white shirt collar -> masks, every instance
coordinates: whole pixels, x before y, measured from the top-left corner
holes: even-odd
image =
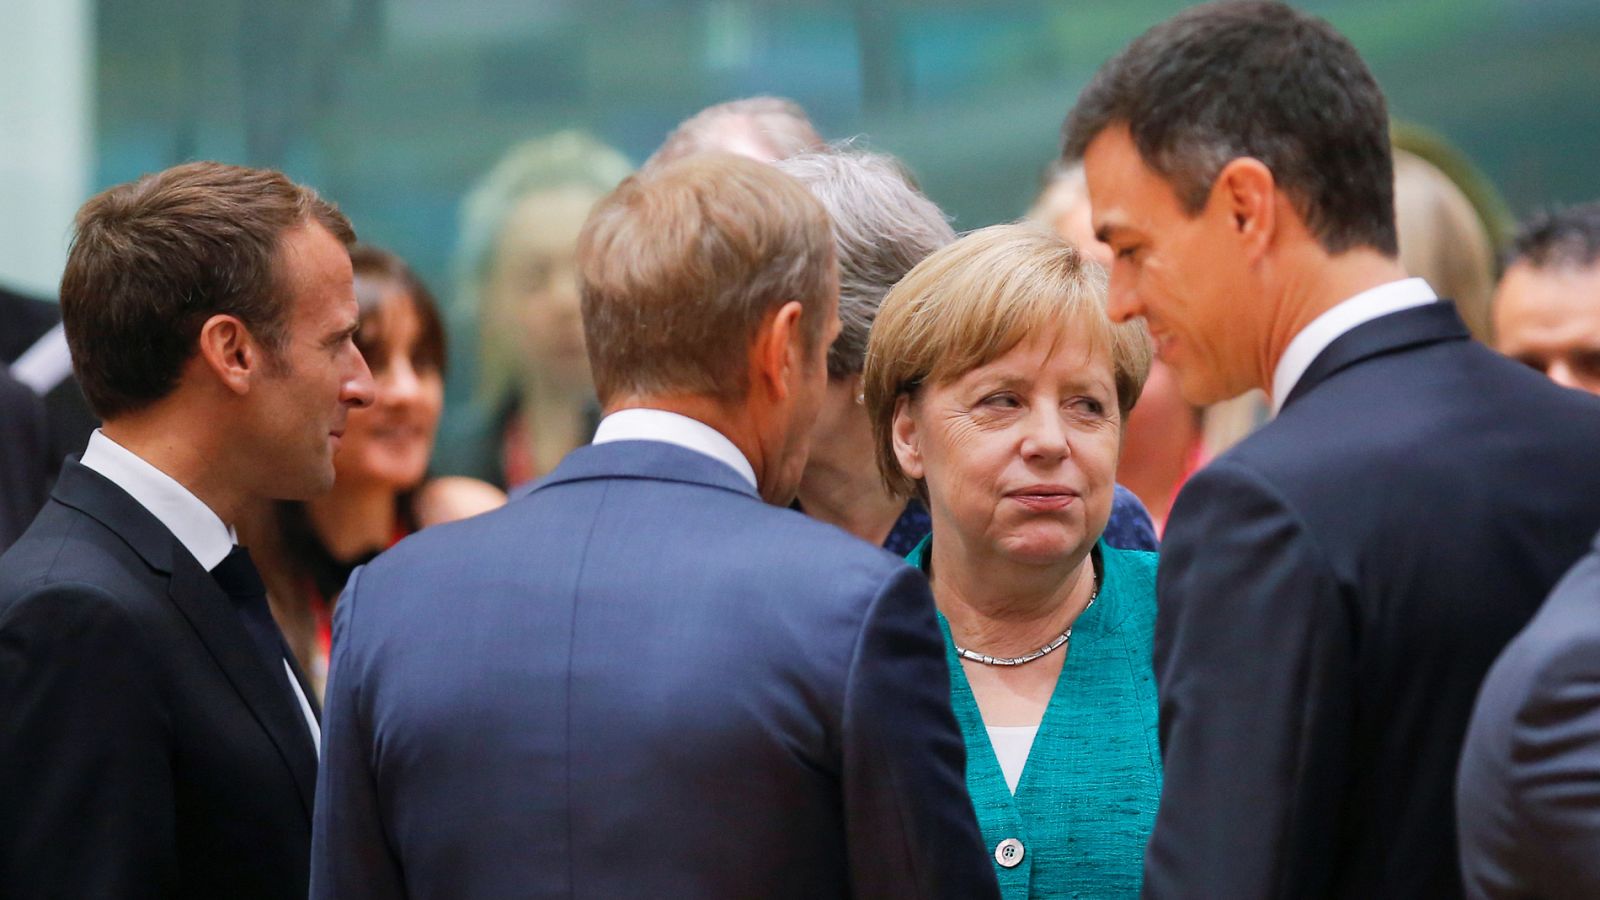
[[[1280,411],[1284,402],[1314,360],[1336,339],[1364,323],[1395,312],[1437,301],[1439,297],[1424,279],[1413,277],[1383,284],[1360,293],[1337,304],[1319,315],[1292,339],[1276,366],[1272,381],[1271,402],[1274,415]]]
[[[618,411],[607,416],[599,423],[592,444],[626,440],[649,440],[674,444],[709,456],[731,467],[753,487],[757,486],[754,470],[748,459],[727,437],[708,425],[692,418],[664,410],[635,408]]]
[[[114,483],[158,519],[206,570],[211,570],[228,555],[236,541],[234,530],[223,522],[213,510],[177,481],[131,451],[123,447],[96,429],[91,436],[80,462]]]

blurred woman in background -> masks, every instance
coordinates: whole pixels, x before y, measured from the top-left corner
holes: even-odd
[[[461,285],[449,316],[464,371],[453,382],[452,396],[471,400],[451,407],[441,439],[439,470],[472,475],[508,488],[547,473],[571,450],[589,441],[599,418],[584,342],[575,266],[576,240],[592,206],[633,171],[623,155],[581,132],[568,131],[515,146],[472,191],[464,203],[462,240],[458,260]]]
[[[360,317],[356,341],[374,375],[375,395],[372,406],[351,411],[334,462],[336,477],[332,491],[310,502],[280,502],[244,541],[257,553],[275,613],[289,642],[320,693],[325,678],[332,607],[352,570],[415,530],[483,512],[505,503],[504,493],[484,482],[462,477],[425,479],[443,403],[444,331],[432,294],[397,255],[359,244],[351,249],[355,291]]]

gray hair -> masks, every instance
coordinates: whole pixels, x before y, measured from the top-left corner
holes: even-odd
[[[741,132],[757,142],[770,159],[776,160],[824,148],[824,142],[802,108],[792,100],[771,96],[758,96],[734,100],[708,107],[680,123],[646,162],[646,166],[663,164],[696,153],[712,150],[734,151],[727,143],[731,134]]]
[[[806,154],[779,161],[774,165],[806,186],[822,204],[832,218],[838,259],[840,285],[839,316],[842,330],[827,354],[829,376],[839,378],[863,371],[869,333],[883,299],[898,280],[930,254],[955,241],[956,235],[942,211],[918,190],[902,163],[892,157],[838,146],[830,151]]]

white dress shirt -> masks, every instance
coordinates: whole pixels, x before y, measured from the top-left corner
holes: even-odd
[[[599,424],[592,442],[596,444],[627,440],[645,440],[665,442],[693,450],[728,465],[753,487],[757,486],[753,466],[740,450],[726,436],[702,422],[680,414],[656,409],[633,408],[619,411],[606,416]]]
[[[1040,725],[1027,726],[986,726],[986,730],[1007,786],[1014,796]]]
[[[214,569],[231,551],[236,542],[236,531],[224,523],[214,511],[180,483],[131,451],[123,447],[96,429],[91,436],[80,463],[99,473],[123,490],[160,521],[207,571]],[[308,700],[286,659],[283,663],[287,679],[298,701],[320,757],[320,730]]]
[[[1383,284],[1353,296],[1328,309],[1311,322],[1292,339],[1276,366],[1272,382],[1271,401],[1273,414],[1279,412],[1284,402],[1314,360],[1336,339],[1364,323],[1392,313],[1438,301],[1438,296],[1424,279],[1413,277]]]

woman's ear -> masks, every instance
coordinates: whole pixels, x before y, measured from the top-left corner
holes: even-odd
[[[915,413],[915,405],[910,395],[903,394],[896,400],[891,429],[892,444],[898,462],[902,471],[912,480],[921,480],[926,477],[920,446],[920,431]]]
[[[249,391],[252,379],[260,376],[265,362],[265,352],[241,320],[231,315],[218,314],[211,317],[202,325],[198,342],[198,359],[230,392],[241,395]]]

